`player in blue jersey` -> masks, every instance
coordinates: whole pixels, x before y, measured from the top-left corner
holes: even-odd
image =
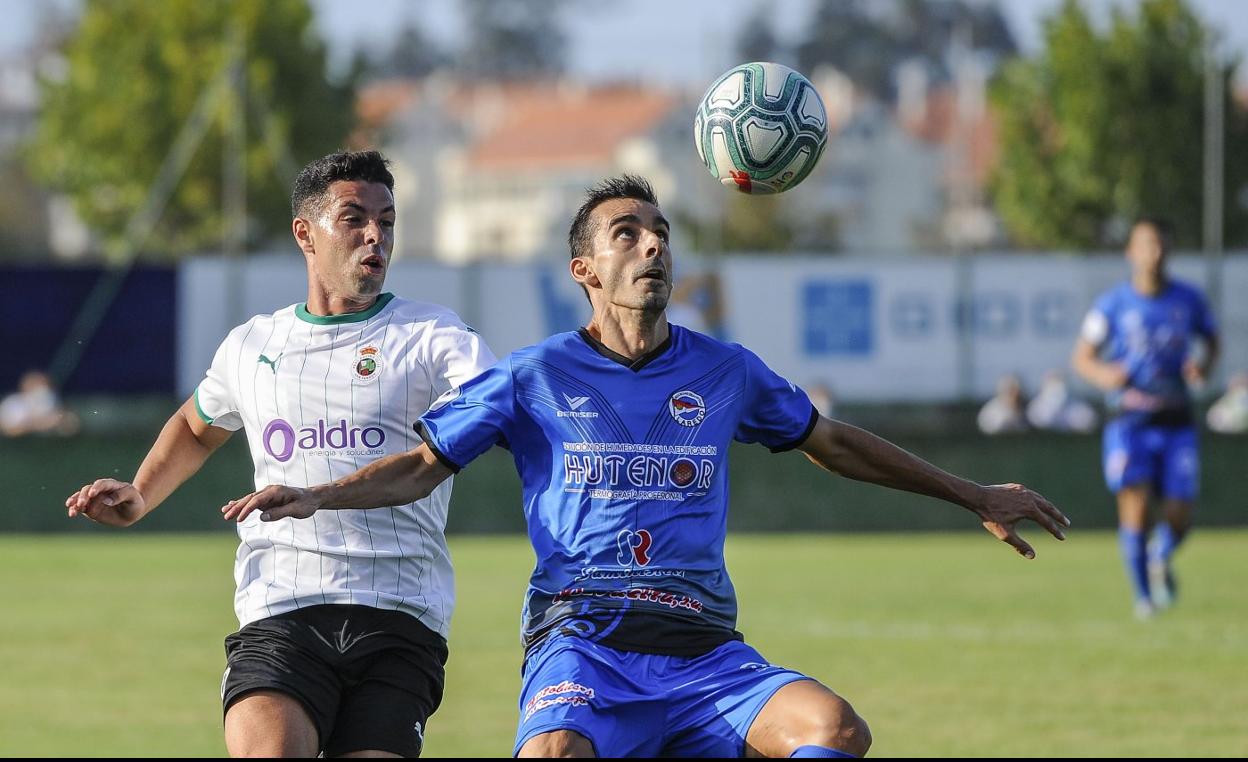
[[[523,482],[524,508],[537,561],[524,605],[523,638],[526,651],[515,752],[521,756],[861,756],[870,746],[870,731],[848,702],[820,683],[800,673],[770,664],[736,632],[736,598],[723,558],[728,504],[727,454],[732,441],[760,443],[776,452],[799,448],[819,466],[845,476],[949,500],[974,512],[988,530],[1030,559],[1035,553],[1015,532],[1018,521],[1031,518],[1060,540],[1068,520],[1042,497],[1018,485],[981,486],[953,476],[864,431],[820,416],[804,392],[773,372],[753,353],[665,321],[673,274],[668,224],[648,183],[626,176],[594,188],[572,223],[570,274],[584,289],[594,309],[589,326],[515,352],[473,381],[446,395],[417,423],[425,444],[402,456],[378,462],[340,481],[307,490],[273,486],[224,506],[225,517],[239,519],[258,509],[266,521],[333,508],[382,506],[419,496],[496,444],[510,449]]]
[[[1195,287],[1169,277],[1165,267],[1172,234],[1167,222],[1145,217],[1133,224],[1126,252],[1131,271],[1130,279],[1101,294],[1086,317],[1071,360],[1079,375],[1107,392],[1111,418],[1105,425],[1103,436],[1103,463],[1106,483],[1117,499],[1120,547],[1134,593],[1136,617],[1147,618],[1173,601],[1176,589],[1170,563],[1172,555],[1188,531],[1199,484],[1198,442],[1187,384],[1203,384],[1219,354],[1218,332],[1206,301]],[[1153,529],[1153,542],[1148,544],[1149,503],[1152,496],[1162,500],[1164,517]],[[1206,348],[1199,361],[1191,350],[1193,338],[1203,338]]]

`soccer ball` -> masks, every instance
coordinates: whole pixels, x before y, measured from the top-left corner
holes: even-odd
[[[746,193],[759,194],[779,193],[798,185],[815,166],[827,143],[827,123],[826,110],[818,93],[803,75],[781,64],[765,62],[754,62],[736,66],[716,79],[701,100],[694,121],[694,137],[698,155],[711,173],[725,185]]]

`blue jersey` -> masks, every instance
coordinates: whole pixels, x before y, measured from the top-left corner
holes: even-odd
[[[1169,280],[1155,297],[1141,294],[1127,281],[1100,295],[1084,322],[1083,337],[1099,348],[1102,359],[1124,365],[1128,372],[1127,386],[1109,393],[1108,406],[1118,414],[1143,421],[1151,418],[1168,419],[1189,417],[1190,398],[1182,370],[1194,336],[1211,337],[1217,333],[1214,320],[1205,300],[1197,289],[1181,281]]]
[[[746,349],[673,325],[668,340],[635,362],[608,349],[584,330],[561,334],[514,353],[437,403],[417,424],[427,444],[455,471],[497,443],[511,450],[521,480],[526,519],[537,562],[530,581],[523,614],[523,639],[530,650],[552,633],[579,635],[622,650],[694,656],[736,638],[737,601],[723,558],[729,496],[727,459],[730,442],[760,443],[776,451],[794,448],[806,439],[819,417],[805,393],[779,376]]]

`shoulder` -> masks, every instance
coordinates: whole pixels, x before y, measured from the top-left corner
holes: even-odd
[[[295,312],[298,305],[291,305],[271,313],[257,314],[245,322],[231,329],[222,344],[236,344],[241,343],[249,337],[268,332],[279,323],[295,319]]]
[[[1192,283],[1176,279],[1172,279],[1170,285],[1175,298],[1188,302],[1204,303],[1205,299],[1203,291]]]
[[[1095,308],[1102,311],[1112,310],[1122,304],[1124,300],[1129,299],[1132,293],[1131,284],[1127,281],[1122,281],[1102,292],[1097,298],[1095,302]]]
[[[391,330],[397,328],[406,336],[414,337],[416,341],[444,341],[476,336],[477,332],[450,308],[434,303],[403,299],[395,297],[388,306],[391,317],[389,322]]]

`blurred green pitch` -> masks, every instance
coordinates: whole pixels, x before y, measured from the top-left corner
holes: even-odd
[[[1248,602],[1244,575],[1248,530],[1197,531],[1178,557],[1183,596],[1178,609],[1146,624],[1132,620],[1114,536],[1105,532],[1080,533],[1077,526],[1065,545],[1028,531],[1039,558],[1028,563],[985,534],[867,535],[738,535],[728,541],[729,564],[741,601],[740,629],[771,661],[806,671],[845,695],[872,725],[877,755],[992,756],[1248,756]],[[223,667],[222,638],[236,627],[231,608],[233,535],[132,535],[110,532],[81,536],[8,535],[0,538],[0,756],[186,756],[223,754],[217,689]],[[453,625],[446,700],[428,726],[426,756],[509,756],[519,681],[518,615],[532,555],[523,537],[456,537],[450,542],[458,573],[459,605]]]

